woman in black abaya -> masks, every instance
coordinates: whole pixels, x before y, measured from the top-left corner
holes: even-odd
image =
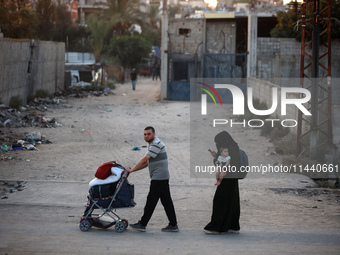
[[[218,185],[214,195],[213,204],[213,209],[212,213],[211,220],[204,228],[205,233],[210,234],[218,234],[222,232],[235,231],[239,231],[240,229],[239,223],[240,211],[240,204],[238,183],[238,179],[229,177],[227,173],[220,185]],[[216,144],[217,152],[211,152],[215,162],[219,155],[220,147],[227,147],[229,150],[229,154],[231,158],[230,165],[231,167],[235,167],[238,171],[240,167],[239,148],[237,144],[233,139],[228,132],[224,131],[216,135],[214,140]]]

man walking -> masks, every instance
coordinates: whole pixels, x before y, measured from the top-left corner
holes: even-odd
[[[135,68],[133,68],[131,74],[130,72],[130,77],[132,84],[132,90],[135,90],[136,89],[137,73]]]
[[[146,154],[134,167],[128,169],[129,173],[137,171],[149,166],[151,181],[149,192],[144,210],[144,213],[139,222],[134,224],[130,224],[130,227],[134,230],[144,232],[157,204],[159,199],[160,199],[169,221],[169,225],[161,230],[167,232],[177,232],[178,230],[176,215],[170,192],[169,183],[169,171],[168,166],[167,151],[164,143],[157,138],[153,127],[149,126],[144,129],[144,140],[150,145]]]

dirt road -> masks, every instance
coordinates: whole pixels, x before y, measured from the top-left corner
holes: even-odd
[[[330,195],[327,190],[315,188],[313,182],[305,176],[294,174],[274,174],[259,178],[250,174],[245,180],[240,181],[241,211],[241,233],[211,236],[203,233],[203,228],[210,218],[212,202],[215,188],[213,179],[201,178],[190,178],[189,169],[190,158],[189,147],[189,132],[190,110],[188,102],[159,101],[160,83],[143,77],[137,81],[137,89],[133,91],[130,84],[118,85],[114,95],[79,99],[71,99],[67,102],[73,107],[46,111],[45,115],[56,119],[64,126],[52,129],[28,128],[13,129],[1,128],[2,133],[22,133],[38,130],[54,143],[39,145],[39,151],[26,151],[8,152],[14,159],[0,161],[0,180],[23,181],[23,190],[6,194],[6,198],[0,200],[0,254],[6,254],[340,254],[340,208],[337,194]],[[145,142],[143,138],[143,128],[148,125],[155,126],[158,137],[167,145],[171,175],[170,184],[180,229],[179,233],[163,233],[160,229],[168,224],[163,208],[159,203],[145,233],[134,232],[128,229],[122,233],[116,233],[113,227],[105,230],[92,228],[87,232],[80,232],[79,227],[79,219],[83,212],[89,183],[99,165],[110,160],[115,160],[126,167],[132,166],[146,153]],[[259,131],[249,129],[245,131],[228,130],[239,144],[247,150],[251,164],[271,163],[280,162],[281,157],[267,153],[274,149],[266,138],[260,136]],[[130,175],[129,180],[135,184],[135,195],[136,207],[129,209],[118,209],[117,214],[133,223],[141,217],[150,181],[147,169]],[[133,151],[132,147],[141,147],[141,151]]]

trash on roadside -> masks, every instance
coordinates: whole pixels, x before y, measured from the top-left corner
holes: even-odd
[[[46,139],[46,136],[41,134],[39,131],[33,131],[28,134],[26,133],[23,135],[19,135],[17,134],[13,135],[10,131],[9,135],[5,135],[4,133],[0,132],[0,151],[6,153],[6,154],[11,152],[12,151],[34,150],[38,150],[37,145],[42,144],[51,144],[52,142]],[[5,156],[1,155],[1,160],[6,159],[11,159],[14,157],[10,155]]]
[[[28,138],[35,140],[41,140],[41,133],[38,131],[34,131],[30,133],[27,137]]]
[[[36,147],[34,145],[30,144],[26,147],[28,150],[36,150]]]

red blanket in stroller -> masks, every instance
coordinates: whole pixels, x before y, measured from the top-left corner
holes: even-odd
[[[96,178],[104,180],[112,174],[111,172],[111,168],[114,167],[120,167],[124,169],[125,168],[120,165],[115,162],[117,161],[109,161],[111,162],[102,163],[104,164],[100,165],[95,174],[95,176]]]

